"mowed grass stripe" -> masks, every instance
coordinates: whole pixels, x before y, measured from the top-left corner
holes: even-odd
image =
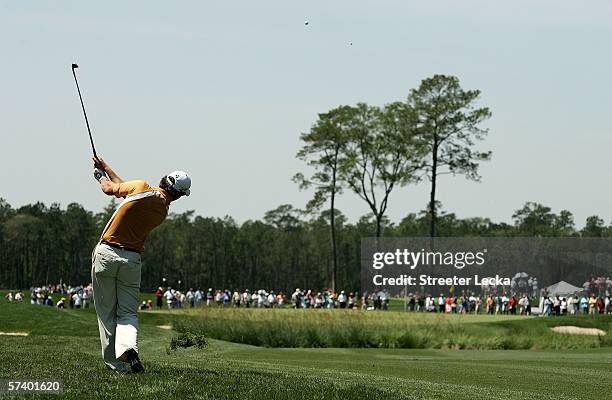
[[[318,367],[309,367],[308,369],[335,381],[352,382],[356,380],[366,380],[370,386],[390,388],[397,387],[403,388],[403,395],[416,396],[412,398],[432,398],[429,396],[443,396],[443,398],[453,398],[459,393],[470,393],[471,398],[479,398],[486,399],[493,395],[499,399],[533,399],[534,393],[530,391],[525,391],[505,389],[500,390],[498,380],[492,380],[488,387],[466,383],[451,383],[419,380],[404,376],[389,376],[389,374],[379,375],[368,371],[365,377],[363,372],[343,371],[337,368],[328,367],[322,369]],[[254,368],[258,368],[265,363],[267,370],[275,370],[281,373],[287,373],[287,368],[300,370],[305,367],[279,365],[258,361],[237,361],[240,365],[249,364]],[[571,399],[575,398],[556,395],[544,398]],[[399,394],[394,391],[389,391],[388,395]],[[428,397],[421,397],[425,391]]]
[[[604,370],[594,371],[577,367],[568,368],[568,364],[555,361],[551,362],[531,360],[527,366],[514,360],[501,358],[502,354],[517,353],[528,356],[528,352],[520,351],[486,352],[493,355],[499,352],[500,359],[494,362],[486,362],[472,359],[472,355],[482,352],[469,351],[435,352],[439,353],[460,353],[462,359],[449,359],[442,354],[438,359],[411,357],[412,350],[345,350],[338,354],[337,349],[300,350],[292,349],[271,349],[264,354],[258,354],[259,357],[265,357],[265,363],[283,368],[297,363],[303,367],[318,369],[325,368],[329,373],[350,370],[358,374],[393,376],[402,379],[417,379],[435,384],[442,382],[465,386],[467,382],[477,382],[495,387],[512,386],[515,392],[518,388],[528,394],[545,382],[555,379],[557,390],[573,391],[573,379],[577,376],[587,376],[595,381],[599,379],[602,385],[594,385],[610,391],[610,368],[607,364],[590,359],[588,354],[580,364],[596,362],[599,367],[604,366]],[[311,361],[305,353],[317,354],[317,358]],[[403,357],[395,354],[393,356],[376,354],[381,353],[403,353]],[[238,349],[234,356],[238,359],[244,358]],[[325,363],[321,364],[319,359],[325,359]],[[546,356],[551,356],[545,353],[537,353]],[[373,357],[362,353],[370,353]],[[512,354],[517,358],[518,354]]]

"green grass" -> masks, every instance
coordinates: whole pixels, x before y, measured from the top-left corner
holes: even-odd
[[[157,326],[193,316],[167,312],[140,312],[141,324],[140,348],[147,373],[139,376],[119,376],[105,369],[101,360],[95,315],[92,310],[64,310],[2,301],[0,305],[0,331],[23,331],[31,334],[26,337],[0,336],[0,378],[47,378],[63,379],[65,388],[64,398],[83,399],[177,398],[182,399],[235,399],[250,398],[273,399],[518,399],[602,399],[612,391],[612,348],[545,351],[526,350],[378,349],[354,348],[265,348],[214,340],[203,350],[194,347],[167,352],[171,339],[178,333],[161,329]],[[400,317],[420,323],[423,316],[368,313],[368,322]],[[457,320],[457,324],[474,327],[487,322],[485,316],[472,319]],[[492,323],[508,329],[524,320],[499,318]],[[259,310],[291,320],[293,311]],[[593,320],[588,322],[599,326],[608,322]],[[233,324],[240,324],[240,320],[231,319]]]
[[[220,340],[266,347],[381,348],[466,349],[488,350],[503,349],[586,349],[612,346],[612,334],[601,337],[593,336],[560,334],[552,332],[549,327],[559,325],[572,325],[598,328],[611,333],[612,316],[546,318],[505,316],[416,313],[392,312],[377,312],[350,310],[298,310],[234,309],[205,308],[188,310],[180,313],[174,326],[181,332],[197,334]]]

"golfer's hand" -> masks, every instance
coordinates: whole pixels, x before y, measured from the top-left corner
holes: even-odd
[[[107,163],[100,157],[93,156],[92,158],[94,165],[94,167],[103,171],[106,171],[108,167]]]
[[[102,170],[98,168],[94,168],[94,172],[93,174],[95,179],[99,182],[101,182],[101,179],[104,178],[108,178],[105,172]]]

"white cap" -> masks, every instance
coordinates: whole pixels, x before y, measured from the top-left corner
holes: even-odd
[[[183,171],[174,171],[167,175],[168,182],[172,188],[181,193],[187,196],[191,195],[190,194],[191,179],[187,173]]]

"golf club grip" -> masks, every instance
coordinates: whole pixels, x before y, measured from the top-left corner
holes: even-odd
[[[87,127],[91,145],[92,147],[93,154],[97,159],[97,156],[90,128],[83,101],[75,71],[75,69],[73,66],[72,71],[73,75],[79,96]]]

